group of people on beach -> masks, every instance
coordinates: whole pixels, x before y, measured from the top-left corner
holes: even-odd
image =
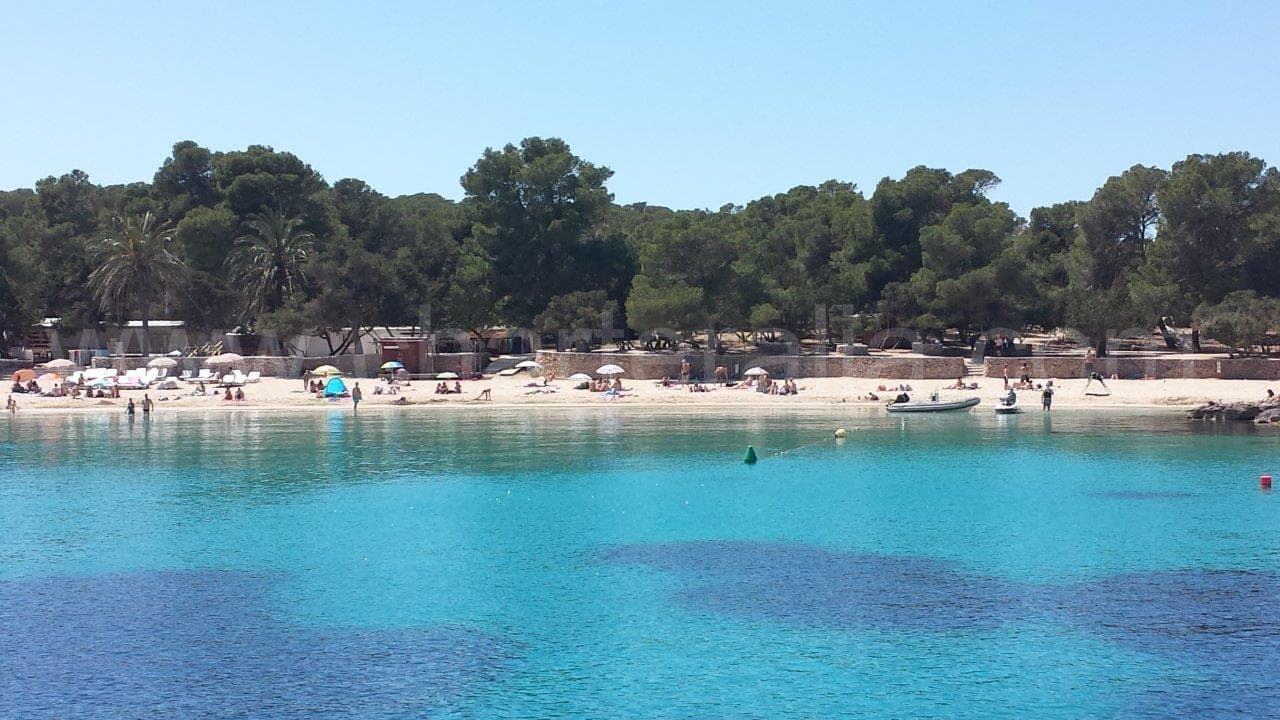
[[[621,378],[615,378],[611,380],[607,379],[596,379],[589,381],[587,389],[591,392],[621,392],[625,390]]]
[[[54,386],[47,392],[43,391],[34,379],[24,384],[20,382],[14,382],[10,393],[21,394],[32,394],[50,397],[90,398],[117,399],[121,397],[119,388],[114,385],[96,388],[87,387],[82,380],[76,383],[60,383]]]
[[[438,395],[459,394],[463,392],[462,387],[459,381],[454,381],[454,385],[451,389],[447,382],[442,381],[436,385],[434,393]]]

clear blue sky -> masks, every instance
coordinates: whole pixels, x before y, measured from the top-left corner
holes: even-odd
[[[380,3],[255,3],[12,3],[0,25],[3,111],[0,115],[0,188],[31,186],[38,178],[80,167],[102,184],[150,178],[175,141],[189,138],[215,150],[265,144],[297,153],[330,180],[357,176],[387,194],[428,191],[458,198],[458,178],[485,148],[537,135],[564,137],[579,155],[616,171],[610,186],[619,202],[645,201],[679,208],[714,207],[833,178],[855,182],[869,194],[878,179],[918,165],[993,169],[1005,182],[993,195],[1024,215],[1034,205],[1088,197],[1103,180],[1137,162],[1166,166],[1190,153],[1243,149],[1280,164],[1280,54],[1275,50],[1280,4],[1265,2],[947,2],[925,3],[782,2]]]

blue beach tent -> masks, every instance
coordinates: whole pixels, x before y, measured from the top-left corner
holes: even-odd
[[[347,388],[341,377],[332,377],[326,384],[324,390],[325,397],[336,397],[341,396],[347,392]]]

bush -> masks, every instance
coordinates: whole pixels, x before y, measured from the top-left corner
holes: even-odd
[[[1251,290],[1231,292],[1218,304],[1203,304],[1195,311],[1193,319],[1201,333],[1228,346],[1232,357],[1237,353],[1246,355],[1251,353],[1255,346],[1261,346],[1280,325],[1280,300],[1269,297],[1261,297]]]

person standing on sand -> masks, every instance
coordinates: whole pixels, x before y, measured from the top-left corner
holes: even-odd
[[[688,385],[691,377],[691,365],[686,357],[682,360],[680,370],[682,384]]]
[[[353,402],[353,413],[358,411],[358,405],[362,398],[362,391],[358,382],[356,382],[351,391],[351,395]]]

